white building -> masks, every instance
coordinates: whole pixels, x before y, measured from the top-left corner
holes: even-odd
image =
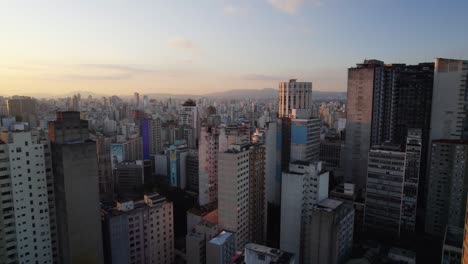
[[[437,58],[435,60],[434,83],[432,101],[431,123],[430,140],[441,139],[467,139],[468,131],[464,129],[466,126],[466,115],[465,111],[460,111],[460,106],[466,103],[465,97],[466,83],[468,71],[468,61]]]
[[[312,82],[297,82],[296,79],[292,79],[287,82],[279,82],[278,101],[278,117],[290,117],[292,109],[312,109]]]
[[[263,145],[255,144],[246,144],[242,145],[231,145],[228,151],[219,154],[218,168],[220,172],[218,176],[218,201],[219,223],[220,230],[221,229],[236,233],[236,250],[242,250],[245,244],[252,241],[259,242],[265,240],[266,212],[266,199],[264,189],[264,181],[265,175],[264,166],[265,162],[264,149]]]
[[[208,241],[206,246],[207,264],[229,264],[236,251],[235,238],[235,233],[223,231],[215,237]]]
[[[328,197],[329,172],[322,172],[321,162],[312,163],[300,162],[294,162],[289,164],[289,170],[282,173],[281,200],[281,219],[280,242],[280,249],[292,253],[296,256],[296,260],[300,262],[302,255],[301,249],[303,245],[303,220],[307,216],[311,215],[314,205],[318,202]]]
[[[3,213],[0,218],[0,228],[4,235],[0,239],[0,263],[33,263],[37,261],[41,263],[53,263],[51,232],[49,216],[49,207],[44,146],[33,141],[30,132],[18,132],[16,133],[3,134],[2,138],[8,143],[0,144],[0,178],[1,206]]]

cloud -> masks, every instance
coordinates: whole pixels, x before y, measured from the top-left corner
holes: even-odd
[[[306,0],[267,0],[273,7],[283,12],[285,12],[291,15],[296,15],[302,5],[306,2]],[[318,7],[323,6],[323,2],[320,0],[307,0],[308,3],[309,2]]]
[[[179,37],[178,37],[168,41],[168,46],[172,48],[179,49],[196,49],[196,45],[191,41],[185,38]]]
[[[73,80],[122,80],[131,79],[141,74],[150,73],[155,72],[152,70],[135,67],[131,65],[119,64],[77,64],[75,65],[71,65],[71,68],[75,69],[78,73],[66,74],[60,75],[58,79]]]
[[[256,81],[271,81],[280,80],[283,78],[276,76],[267,75],[259,74],[245,74],[247,75],[243,75],[241,78],[245,80]]]

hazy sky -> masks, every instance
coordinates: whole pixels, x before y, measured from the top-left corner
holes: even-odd
[[[433,61],[434,57],[468,58],[468,0],[210,0],[142,0],[42,1],[0,0],[0,94],[52,93],[57,94],[79,90],[118,94],[159,92],[178,93],[206,93],[231,89],[277,87],[277,81],[294,78],[313,82],[315,90],[342,91],[346,89],[347,68],[366,58],[376,58],[388,62],[410,63]]]

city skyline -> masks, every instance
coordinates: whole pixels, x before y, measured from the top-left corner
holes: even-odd
[[[390,63],[432,62],[435,57],[468,58],[468,36],[458,33],[463,31],[463,10],[468,9],[468,3],[461,1],[442,2],[438,1],[366,1],[360,2],[333,0],[267,0],[239,1],[199,1],[195,4],[178,1],[102,2],[96,3],[91,1],[38,3],[26,1],[0,4],[0,30],[4,33],[0,42],[0,93],[4,95],[44,93],[54,95],[75,91],[91,91],[102,94],[159,93],[170,91],[175,94],[204,94],[234,89],[251,89],[274,88],[279,81],[294,78],[301,80],[312,80],[315,91],[346,91],[347,68],[358,61],[374,58]]]

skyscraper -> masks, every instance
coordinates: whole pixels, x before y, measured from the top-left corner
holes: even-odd
[[[180,118],[179,123],[182,128],[186,127],[183,134],[183,139],[185,139],[189,148],[196,148],[197,146],[200,133],[200,125],[199,114],[197,106],[195,101],[189,99],[183,103],[180,113]]]
[[[0,238],[0,263],[32,263],[37,261],[41,263],[53,263],[51,224],[49,217],[49,207],[45,157],[44,146],[33,141],[30,131],[5,134],[9,139],[7,143],[0,140],[0,195],[2,213],[0,217],[0,228],[2,234]]]
[[[447,225],[459,227],[463,227],[464,223],[466,203],[466,199],[468,191],[468,141],[440,139],[442,140],[432,140],[431,157],[430,162],[426,216],[425,231],[430,234],[441,237],[443,236]]]
[[[35,127],[37,124],[37,120],[36,113],[37,115],[36,106],[36,100],[30,97],[19,97],[16,96],[7,100],[8,115],[16,117],[16,121],[28,122],[31,127]]]
[[[230,145],[227,151],[218,154],[218,168],[221,173],[218,174],[218,201],[219,223],[219,228],[236,233],[236,249],[241,250],[248,241],[263,241],[266,213],[266,203],[264,191],[264,179],[265,175],[264,166],[265,162],[263,145],[253,144],[245,144],[241,145]]]
[[[375,60],[367,60],[361,64],[357,64],[357,68],[348,68],[348,75],[347,104],[347,118],[346,131],[344,160],[345,174],[345,180],[356,184],[358,188],[364,187],[365,183],[367,168],[367,158],[371,143],[371,127],[373,112],[372,100],[370,98],[374,98],[374,87],[376,84],[375,80],[380,79],[380,73],[379,69],[383,66],[383,62]]]
[[[172,202],[167,201],[164,197],[154,192],[153,194],[145,195],[143,200],[118,203],[116,208],[111,209],[105,213],[104,230],[107,237],[106,242],[106,246],[108,254],[107,258],[112,263],[136,263],[149,264],[153,263],[170,264],[174,262],[174,242],[173,209]]]
[[[205,205],[217,201],[218,185],[217,187],[218,177],[218,165],[217,163],[218,159],[219,137],[219,133],[217,128],[209,126],[204,126],[201,131],[200,142],[198,151],[199,161],[199,205]]]
[[[335,264],[344,263],[351,255],[353,243],[354,210],[351,205],[337,200],[327,198],[317,203],[313,208],[309,219],[310,223],[304,227],[304,236],[307,237],[304,249],[303,263],[328,263]]]
[[[464,95],[468,86],[468,61],[436,58],[435,62],[434,83],[434,88],[432,100],[431,127],[430,140],[445,139],[468,139],[468,120],[466,111],[461,106],[466,104],[468,100]]]
[[[311,262],[304,262],[304,247],[311,237],[307,237],[305,231],[306,226],[311,224],[309,220],[312,213],[313,208],[316,203],[328,197],[329,172],[322,172],[321,162],[310,163],[297,161],[290,163],[289,169],[282,173],[281,210],[280,249],[295,254],[296,260],[300,263],[313,263]]]
[[[312,109],[312,82],[297,82],[296,79],[292,79],[287,82],[279,82],[278,99],[278,118],[289,117],[292,113],[292,109]]]
[[[405,152],[400,151],[400,147],[392,145],[373,146],[369,153],[368,169],[368,173],[366,191],[364,224],[369,233],[380,234],[396,238],[400,237],[403,193],[405,166]]]
[[[59,238],[59,244],[60,262],[65,263],[103,263],[103,257],[101,227],[100,216],[96,150],[96,143],[89,140],[88,127],[88,122],[80,119],[80,112],[57,112],[57,120],[49,123],[49,139],[52,145],[52,155],[57,213],[57,226]]]

